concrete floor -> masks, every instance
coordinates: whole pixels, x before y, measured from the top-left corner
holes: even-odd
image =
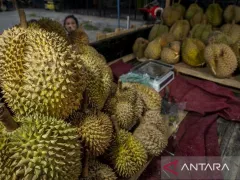
[[[73,14],[78,18],[79,22],[79,23],[83,23],[94,26],[98,30],[88,29],[85,28],[85,30],[88,35],[91,42],[95,41],[97,32],[103,32],[105,28],[109,28],[113,30],[118,27],[118,23],[117,19],[109,18],[105,18],[94,16],[88,16],[76,14]],[[48,17],[58,21],[61,23],[63,23],[64,18],[68,15],[70,14],[68,13],[51,11],[43,9],[26,9],[25,12],[26,12],[27,20],[34,19],[38,19],[42,17]],[[0,12],[0,32],[1,34],[4,30],[9,28],[19,23],[19,19],[17,11],[9,11],[7,12]],[[144,21],[130,21],[130,24],[133,25],[140,26],[144,24]],[[127,20],[125,20],[121,19],[120,23],[120,27],[122,28],[126,28],[127,24]]]

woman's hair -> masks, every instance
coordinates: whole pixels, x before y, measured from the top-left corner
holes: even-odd
[[[79,24],[77,19],[74,15],[70,15],[66,17],[65,16],[64,23],[64,28],[67,20],[67,19],[72,18],[76,23],[77,27],[79,27]]]

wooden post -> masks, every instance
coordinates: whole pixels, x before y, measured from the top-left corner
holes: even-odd
[[[15,122],[10,114],[9,110],[8,110],[4,104],[5,103],[0,103],[0,120],[3,125],[4,125],[7,130],[7,131],[11,132],[17,129],[20,126],[16,123],[18,122]]]

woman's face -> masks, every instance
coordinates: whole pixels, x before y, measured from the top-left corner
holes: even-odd
[[[65,27],[68,32],[69,32],[73,31],[77,29],[77,25],[74,19],[70,18],[68,18],[65,23]]]

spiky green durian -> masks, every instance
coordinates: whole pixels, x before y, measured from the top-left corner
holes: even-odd
[[[161,37],[159,37],[150,42],[145,50],[144,55],[145,57],[149,59],[153,59],[155,60],[160,58],[161,54]]]
[[[134,108],[133,104],[132,104],[126,100],[124,101],[118,101],[114,109],[115,109],[114,114],[116,118],[116,120],[118,124],[122,129],[129,130],[136,124],[136,121],[134,117]]]
[[[224,11],[223,17],[224,15],[225,22],[230,23],[232,23],[234,21],[235,23],[239,23],[240,21],[240,7],[236,5],[228,5]]]
[[[156,110],[161,109],[161,105],[162,101],[161,97],[157,91],[150,87],[137,83],[123,83],[123,87],[134,87],[137,92],[138,96],[140,96],[141,97],[143,101],[145,106],[144,109],[147,110]]]
[[[165,24],[170,27],[171,26],[178,20],[181,18],[182,12],[178,11],[176,8],[169,6],[165,8],[164,7],[163,16],[162,14],[164,24]]]
[[[109,66],[98,56],[92,53],[82,53],[84,54],[80,54],[80,57],[83,61],[83,63],[86,68],[87,73],[89,77],[88,80],[86,89],[86,93],[89,99],[89,104],[95,108],[99,109],[100,111],[103,107],[111,91],[111,84],[113,80],[113,77],[112,72]]]
[[[179,41],[184,39],[186,38],[188,34],[190,29],[190,25],[188,21],[186,20],[179,20],[177,21],[176,21],[172,27],[171,26],[170,33],[172,33],[174,35],[175,39],[175,40]]]
[[[164,62],[171,64],[175,64],[179,62],[179,54],[180,53],[176,52],[170,48],[169,47],[165,47],[162,49],[161,56],[161,60]]]
[[[203,9],[196,3],[194,3],[190,5],[187,10],[185,16],[186,19],[188,20],[192,19],[192,18],[195,14],[199,12],[203,12]]]
[[[239,39],[240,41],[240,25],[236,24],[224,24],[220,29],[221,31],[229,37],[231,38],[233,44],[237,42]]]
[[[197,39],[192,38],[188,38],[184,40],[182,46],[182,60],[187,64],[191,66],[197,67],[198,66],[203,66],[205,63],[204,56],[204,52],[205,44],[201,41]]]
[[[220,43],[218,44],[211,44],[206,47],[204,52],[204,56],[211,70],[214,75],[215,76],[219,78],[225,78],[230,77],[237,68],[238,64],[238,62],[236,56],[233,51],[229,46],[225,44]]]
[[[117,134],[115,139],[111,148],[111,159],[114,165],[115,172],[122,177],[130,178],[131,177],[140,170],[147,160],[147,155],[145,150],[142,144],[130,133],[126,131],[122,130],[120,130]]]
[[[209,34],[208,39],[208,41],[207,39],[208,44],[219,43],[223,43],[228,45],[233,44],[233,42],[232,38],[220,31],[213,31]]]
[[[208,19],[208,21],[211,25],[215,27],[221,25],[223,17],[222,18],[223,13],[223,9],[221,7],[218,3],[213,3],[209,5],[206,11],[206,15]]]
[[[70,43],[73,44],[81,46],[81,45],[86,44],[86,45],[89,44],[89,39],[87,33],[85,32],[84,31],[82,28],[78,28],[78,29],[69,33],[68,36]]]
[[[196,38],[207,44],[209,36],[212,31],[212,26],[209,24],[197,24],[192,28],[191,32],[192,38]]]
[[[183,5],[180,4],[180,2],[176,3],[173,3],[172,7],[176,10],[180,12],[180,16],[183,17],[184,17],[186,9]]]
[[[100,112],[96,114],[90,114],[86,116],[80,124],[78,130],[81,140],[84,144],[89,150],[92,155],[97,156],[98,156],[104,153],[105,151],[109,146],[112,139],[113,128],[112,123],[109,117],[105,114],[101,112]]]
[[[207,24],[207,20],[208,22],[206,14],[203,13],[203,11],[198,11],[198,12],[194,14],[194,15],[190,20],[190,25],[193,27],[198,24]]]
[[[6,149],[4,149],[5,155],[1,149],[1,164],[0,168],[1,170],[0,179],[47,179],[52,180],[56,179],[77,180],[81,172],[81,156],[80,145],[78,138],[77,129],[66,123],[63,120],[44,116],[35,114],[27,117],[15,117],[16,122],[21,122],[20,127],[13,132],[12,132],[8,143]]]
[[[79,56],[71,50],[71,46],[67,46],[66,40],[55,33],[50,33],[46,31],[38,29],[30,29],[12,28],[4,32],[0,38],[0,67],[1,85],[5,99],[11,109],[17,114],[22,115],[26,115],[37,112],[50,116],[65,118],[69,116],[72,112],[74,110],[78,109],[82,98],[82,94],[86,86],[86,76],[84,67]]]
[[[169,29],[168,26],[161,24],[155,24],[152,28],[149,34],[148,39],[150,41],[154,40],[155,38],[160,36],[165,33],[168,33]]]
[[[143,38],[137,38],[133,46],[133,52],[137,59],[138,58],[143,58],[144,56],[144,52],[149,42]]]
[[[96,160],[91,160],[89,163],[89,171],[90,179],[93,180],[116,180],[117,178],[117,177],[115,173],[111,167]]]
[[[168,143],[168,138],[167,134],[165,134],[157,129],[154,125],[146,124],[140,124],[134,132],[133,135],[135,138],[141,142],[149,155],[156,156],[160,155],[160,154],[166,147]]]
[[[58,22],[58,21],[50,19],[51,18],[49,18],[44,17],[40,19],[36,22],[40,27],[41,28],[49,32],[54,32],[58,34],[60,36],[65,38],[66,39],[67,39],[67,35],[65,30],[61,23]]]

